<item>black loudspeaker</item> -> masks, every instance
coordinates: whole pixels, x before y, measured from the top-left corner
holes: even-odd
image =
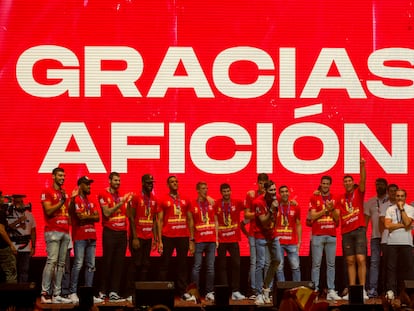
[[[363,293],[363,286],[361,285],[351,285],[353,286],[349,286],[349,304],[353,304],[355,305],[360,304],[364,304]]]
[[[94,287],[79,286],[79,309],[82,310],[88,310],[94,305],[93,296],[95,291]]]
[[[214,289],[215,293],[215,304],[218,306],[229,306],[230,290],[228,285],[216,285]]]
[[[164,305],[171,309],[175,308],[174,307],[174,282],[167,281],[165,282],[135,282],[135,307],[143,308],[144,307],[150,307],[156,305]]]
[[[414,293],[414,280],[404,280],[404,289],[408,296],[412,296]]]
[[[38,295],[38,291],[35,283],[26,283],[14,284],[4,283],[0,285],[0,307],[5,308],[9,306],[12,306],[24,308],[33,308],[35,304],[36,299]]]
[[[309,288],[314,289],[314,283],[311,281],[286,281],[282,282],[274,282],[273,291],[273,306],[279,307],[281,301],[283,297],[284,291],[290,289],[303,286]]]
[[[400,294],[400,298],[401,304],[404,304],[409,306],[413,305],[414,299],[414,280],[404,280],[403,282],[403,286],[402,290]]]

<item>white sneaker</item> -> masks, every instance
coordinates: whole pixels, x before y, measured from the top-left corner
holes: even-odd
[[[195,296],[188,293],[184,293],[182,297],[182,301],[183,300],[187,302],[192,302],[197,303],[197,300]]]
[[[122,298],[115,292],[110,292],[109,295],[109,301],[112,302],[124,302],[127,300],[123,298]]]
[[[255,302],[256,305],[264,305],[265,303],[263,297],[263,295],[262,294],[258,294],[256,297]]]
[[[363,298],[364,300],[368,300],[369,298],[369,297],[366,290],[364,288],[363,290]]]
[[[128,302],[132,304],[133,303],[133,299],[132,295],[131,295],[127,297],[126,300]]]
[[[72,302],[72,300],[68,298],[65,298],[59,295],[57,296],[53,296],[52,299],[52,303],[57,304],[71,304]]]
[[[238,291],[236,291],[232,293],[232,295],[231,299],[234,300],[243,300],[247,298]]]
[[[270,294],[270,288],[265,288],[267,289],[263,289],[263,299],[264,303],[268,304],[271,303]]]
[[[68,298],[72,301],[73,304],[79,304],[79,299],[76,293],[71,293]]]
[[[345,294],[347,295],[342,296],[342,300],[349,300],[349,294]]]
[[[327,294],[327,295],[326,299],[329,300],[337,301],[338,300],[342,300],[342,298],[338,295],[337,291],[336,291],[332,289],[330,289]]]
[[[214,302],[215,299],[214,292],[210,292],[206,294],[205,299],[208,301]]]
[[[103,303],[104,301],[104,299],[97,297],[94,296],[93,299],[93,303],[96,304]]]
[[[392,290],[389,290],[387,291],[385,296],[387,300],[394,300],[395,298],[394,294]]]

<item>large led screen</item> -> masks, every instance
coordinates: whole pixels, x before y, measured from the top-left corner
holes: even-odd
[[[346,1],[280,1],[254,0],[222,1],[154,0],[6,1],[0,3],[0,60],[1,116],[0,189],[5,194],[26,193],[26,202],[31,202],[38,226],[37,256],[44,256],[43,228],[44,224],[40,198],[41,189],[51,184],[51,170],[60,164],[66,171],[65,189],[70,193],[81,175],[94,179],[91,193],[96,194],[107,185],[110,171],[121,172],[121,191],[140,192],[142,174],[152,173],[156,181],[154,193],[161,196],[167,192],[166,180],[169,175],[177,175],[181,192],[190,198],[196,198],[195,184],[201,180],[208,182],[210,197],[220,198],[219,185],[224,182],[231,184],[234,198],[244,199],[248,190],[256,188],[257,173],[268,173],[278,186],[287,185],[302,210],[303,236],[301,255],[308,255],[310,230],[305,224],[309,198],[318,185],[320,177],[327,174],[333,177],[333,193],[341,193],[343,174],[352,174],[358,183],[360,156],[366,160],[367,188],[365,199],[375,195],[375,178],[384,177],[406,189],[410,199],[413,189],[412,147],[414,100],[414,26],[412,1],[398,0]],[[246,239],[242,238],[242,255],[249,255]],[[102,252],[99,239],[98,256]]]

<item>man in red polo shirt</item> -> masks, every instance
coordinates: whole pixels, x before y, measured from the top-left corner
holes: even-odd
[[[65,177],[65,173],[63,168],[58,167],[52,170],[53,185],[42,192],[41,199],[45,223],[44,233],[46,244],[47,258],[42,277],[42,282],[41,303],[71,303],[70,299],[61,296],[61,284],[64,271],[67,249],[70,241],[69,230],[69,203],[68,196],[63,188]],[[52,289],[52,279],[54,284]],[[48,296],[52,293],[52,297]]]
[[[159,276],[161,281],[168,281],[169,265],[175,248],[176,251],[176,268],[175,275],[178,294],[183,300],[188,301],[196,302],[196,297],[186,292],[188,281],[187,256],[189,249],[189,237],[188,218],[187,213],[190,206],[190,202],[187,197],[178,191],[179,187],[179,183],[177,177],[173,175],[167,178],[167,183],[169,191],[168,194],[164,195],[158,203],[157,226],[159,239],[158,250],[161,255],[161,260]]]
[[[70,295],[69,297],[74,304],[79,303],[79,299],[77,295],[79,274],[84,262],[86,262],[84,283],[86,287],[91,287],[93,284],[94,273],[96,269],[95,264],[95,256],[97,235],[96,234],[95,223],[99,221],[99,216],[98,207],[95,201],[89,199],[91,183],[94,181],[85,176],[83,176],[77,180],[78,188],[78,194],[71,205],[72,235],[74,246],[74,254],[75,256],[70,279]],[[94,298],[96,302],[103,302],[98,298]]]
[[[109,187],[104,190],[98,197],[102,212],[102,219],[103,231],[102,236],[103,256],[103,271],[101,283],[101,290],[98,297],[105,300],[109,291],[109,301],[116,302],[125,301],[119,295],[125,255],[127,244],[127,220],[126,205],[132,200],[132,193],[121,195],[119,191],[120,183],[120,175],[116,172],[111,172],[109,176]]]
[[[224,183],[220,185],[220,191],[223,197],[217,201],[215,205],[218,221],[218,228],[219,244],[217,252],[217,269],[218,275],[217,279],[219,284],[228,284],[226,264],[227,262],[226,253],[230,253],[231,275],[231,284],[232,294],[231,298],[234,300],[242,300],[246,297],[240,293],[240,254],[239,241],[241,240],[240,223],[240,213],[244,210],[244,206],[242,200],[232,199],[231,196],[231,189],[229,184]]]
[[[128,208],[128,215],[130,222],[130,249],[132,256],[134,267],[132,273],[135,281],[148,281],[148,275],[150,267],[150,258],[151,248],[155,247],[158,234],[156,231],[156,220],[157,200],[152,192],[153,190],[154,180],[152,174],[144,174],[141,179],[142,184],[141,193],[134,194],[134,196]]]

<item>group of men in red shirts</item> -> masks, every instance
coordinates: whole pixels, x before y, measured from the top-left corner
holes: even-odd
[[[206,262],[205,300],[215,301],[213,284],[227,284],[226,253],[231,255],[231,299],[238,300],[247,298],[240,293],[240,254],[239,243],[242,231],[248,234],[251,254],[250,277],[251,297],[259,304],[270,303],[270,290],[275,274],[279,281],[284,281],[283,268],[284,253],[286,252],[292,271],[293,280],[300,281],[299,247],[302,241],[302,231],[299,205],[290,198],[289,188],[285,185],[278,187],[264,174],[258,175],[258,191],[252,190],[247,193],[245,202],[232,198],[230,185],[225,183],[220,185],[221,198],[216,200],[208,196],[208,183],[200,182],[196,184],[197,198],[192,200],[180,193],[176,175],[167,178],[168,194],[156,199],[153,191],[154,179],[151,174],[142,175],[142,192],[119,194],[120,175],[113,171],[109,176],[109,186],[97,196],[102,215],[103,232],[102,236],[103,258],[99,299],[118,301],[124,300],[120,295],[121,279],[126,248],[129,243],[135,270],[131,275],[132,281],[154,280],[154,276],[149,274],[151,250],[157,249],[161,256],[158,280],[168,280],[174,278],[178,294],[186,301],[197,301],[197,297],[188,291],[187,257],[189,252],[195,257],[191,273],[191,282],[200,289],[200,273],[204,257]],[[342,243],[348,269],[349,285],[354,285],[358,276],[360,284],[365,285],[366,263],[366,236],[363,203],[365,188],[365,161],[361,159],[361,182],[357,187],[350,175],[343,178],[345,194],[334,197],[329,191],[332,180],[322,179],[319,189],[315,191],[310,201],[310,219],[312,230],[312,280],[318,289],[321,253],[325,249],[328,258],[328,246],[331,251],[328,260],[328,299],[340,299],[335,290],[334,277],[335,268],[332,262],[332,249],[336,249],[336,227],[341,223]],[[93,224],[99,220],[98,208],[87,199],[92,181],[85,176],[78,180],[79,189],[75,189],[69,197],[63,190],[64,170],[57,167],[53,172],[53,185],[42,193],[42,202],[46,221],[45,234],[48,255],[42,279],[42,298],[44,303],[57,303],[68,302],[61,296],[59,284],[63,270],[69,237],[69,218],[72,218],[72,232],[74,239],[75,260],[87,258],[87,271],[92,273],[87,280],[93,279],[96,236]],[[174,251],[176,255],[176,267],[173,277],[170,267]],[[71,301],[75,303],[77,298],[75,285]],[[83,184],[88,186],[89,191],[78,192]],[[89,250],[84,240],[95,242]],[[215,276],[216,250],[218,275]],[[245,226],[248,222],[250,226],[248,233]],[[94,256],[87,255],[90,250]]]

